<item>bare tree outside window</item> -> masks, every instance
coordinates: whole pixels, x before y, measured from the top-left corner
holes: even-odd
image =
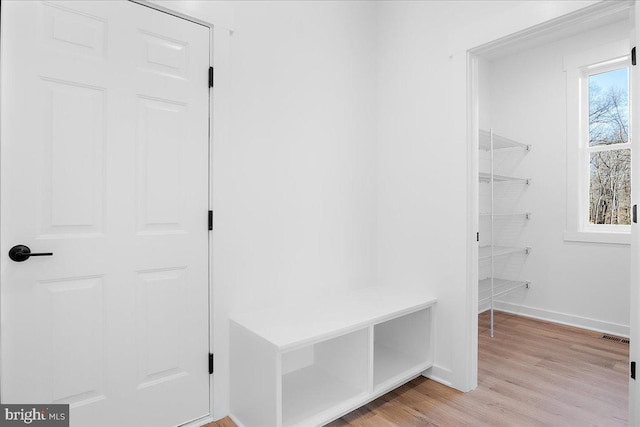
[[[631,153],[629,146],[629,135],[628,118],[629,114],[628,91],[628,67],[589,76],[589,148],[590,174],[589,197],[589,224],[629,225],[631,221]]]

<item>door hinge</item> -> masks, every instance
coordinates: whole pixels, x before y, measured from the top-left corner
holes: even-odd
[[[477,242],[479,242],[479,232],[477,232]]]
[[[631,361],[630,364],[630,374],[631,378],[635,380],[636,376],[636,363],[635,361]]]
[[[213,230],[213,212],[214,211],[210,210],[208,212],[208,230],[211,231]]]
[[[209,353],[209,374],[213,374],[214,372],[214,357],[213,353]]]
[[[213,67],[209,67],[208,75],[209,77],[209,88],[212,88],[214,85],[214,71]]]
[[[636,64],[636,47],[634,46],[631,50],[631,62],[634,67]]]
[[[633,223],[637,223],[637,204],[634,204],[632,208],[632,221]]]

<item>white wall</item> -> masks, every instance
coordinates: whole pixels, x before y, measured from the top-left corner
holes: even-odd
[[[489,60],[479,57],[477,71],[476,71],[478,94],[477,93],[478,124],[480,129],[488,130],[491,126],[491,78],[491,64]]]
[[[284,300],[292,301],[342,289],[376,285],[376,73],[376,11],[374,2],[258,2],[158,2],[162,5],[217,25],[214,36],[214,62],[216,77],[214,92],[213,179],[213,204],[214,216],[212,281],[213,285],[215,374],[214,379],[214,417],[218,418],[228,414],[228,312],[261,308]]]
[[[467,50],[493,40],[589,5],[596,2],[406,2],[394,1],[379,4],[378,114],[378,240],[378,273],[380,283],[392,286],[416,286],[433,289],[438,298],[436,336],[436,359],[432,374],[462,390],[474,389],[475,321],[473,313],[472,272],[467,266],[476,245],[474,220],[468,215],[470,190],[477,179],[467,143]]]
[[[226,415],[228,384],[227,312],[237,307],[264,305],[290,295],[310,294],[331,288],[364,286],[371,283],[432,289],[439,299],[437,311],[436,358],[435,375],[462,390],[473,388],[474,317],[468,309],[470,275],[466,258],[475,244],[475,231],[468,221],[469,168],[466,133],[466,50],[470,48],[596,2],[592,1],[480,2],[300,2],[267,3],[174,1],[163,4],[217,25],[214,37],[216,76],[214,122],[213,204],[216,230],[213,234],[214,333],[216,358],[214,405],[216,417]]]
[[[274,4],[240,2],[235,13],[235,29],[231,44],[233,105],[231,140],[228,145],[215,147],[217,181],[213,188],[218,190],[215,235],[224,251],[214,263],[232,275],[225,278],[226,286],[236,289],[230,306],[259,307],[288,298],[324,293],[329,289],[366,286],[374,282],[375,230],[375,76],[370,71],[375,64],[374,9],[367,3],[284,3]]]
[[[532,151],[518,162],[509,154],[499,154],[504,172],[532,178],[532,185],[521,192],[514,191],[510,194],[515,210],[534,212],[531,221],[502,221],[507,233],[503,236],[517,245],[531,246],[534,250],[519,266],[521,279],[533,281],[530,290],[515,293],[504,299],[510,303],[498,306],[522,313],[575,324],[579,326],[628,335],[630,282],[630,245],[571,242],[563,240],[567,207],[566,98],[566,75],[563,71],[563,56],[575,54],[620,40],[628,39],[630,29],[628,22],[624,21],[502,58],[494,59],[486,71],[490,80],[490,122],[495,132],[532,145]]]

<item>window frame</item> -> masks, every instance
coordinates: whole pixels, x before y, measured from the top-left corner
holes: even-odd
[[[613,146],[589,146],[589,76],[625,67],[629,68],[629,79],[630,73],[629,41],[625,39],[564,58],[564,69],[566,73],[567,93],[567,198],[566,225],[564,236],[564,241],[571,241],[618,244],[630,244],[631,225],[589,224],[590,157],[591,152],[624,149],[631,149],[631,141]],[[629,109],[631,106],[631,91],[629,91]]]
[[[587,232],[631,232],[631,225],[603,224],[591,224],[589,221],[589,209],[585,207],[590,205],[590,190],[589,185],[591,172],[590,165],[590,157],[591,153],[606,151],[622,150],[627,149],[631,150],[631,139],[629,138],[628,142],[609,145],[590,146],[589,123],[585,121],[589,114],[590,109],[589,100],[589,78],[594,75],[624,68],[627,68],[627,78],[629,79],[630,70],[628,56],[601,63],[582,68],[581,89],[581,135],[579,144],[582,158],[581,162],[584,169],[581,173],[582,192],[581,207],[579,214],[583,217],[579,219],[583,225],[582,229]]]

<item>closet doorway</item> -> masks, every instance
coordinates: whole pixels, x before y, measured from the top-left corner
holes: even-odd
[[[639,199],[632,195],[631,153],[632,149],[631,109],[633,70],[631,55],[634,5],[625,1],[598,5],[474,49],[470,51],[470,138],[474,171],[478,176],[472,203],[478,231],[478,250],[475,268],[478,313],[498,310],[598,331],[614,337],[628,338],[632,333],[635,290],[631,289],[635,248],[632,241],[633,204]],[[490,327],[477,331],[491,336],[500,334],[500,323],[492,321]],[[634,420],[634,390],[631,386],[630,422]]]

